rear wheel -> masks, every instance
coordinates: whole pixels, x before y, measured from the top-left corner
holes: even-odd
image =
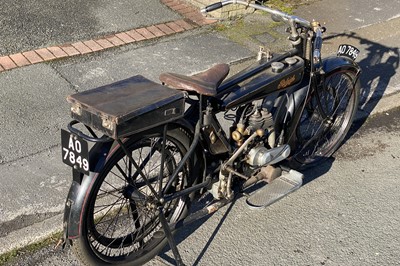
[[[166,237],[154,234],[162,229],[160,222],[156,198],[160,195],[169,194],[179,191],[192,184],[192,159],[187,162],[170,188],[165,192],[165,188],[172,174],[188,149],[190,140],[186,133],[181,128],[167,131],[166,142],[163,146],[163,132],[162,127],[140,136],[135,136],[126,141],[124,145],[141,170],[145,177],[144,178],[130,161],[120,146],[116,145],[110,154],[104,167],[96,177],[88,198],[85,203],[82,221],[80,238],[73,243],[74,250],[78,257],[87,265],[121,264],[141,265],[157,255],[167,243]],[[163,211],[168,222],[172,223],[187,215],[189,200],[189,196],[184,196],[163,204]],[[165,161],[161,170],[161,159],[164,146]]]
[[[312,165],[330,157],[337,149],[341,144],[350,128],[358,107],[360,88],[359,82],[356,82],[356,76],[354,72],[348,71],[336,71],[327,75],[322,87],[313,91],[307,101],[296,130],[297,144],[291,160],[292,167],[297,168],[307,165]]]

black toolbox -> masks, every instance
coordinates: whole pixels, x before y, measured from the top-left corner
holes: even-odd
[[[71,114],[72,118],[115,139],[127,136],[183,117],[185,104],[185,93],[181,91],[171,89],[151,81],[142,76],[138,75],[130,78],[107,85],[93,89],[68,96],[67,100],[71,105]]]

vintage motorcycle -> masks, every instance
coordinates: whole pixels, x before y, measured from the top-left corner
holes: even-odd
[[[247,196],[246,202],[251,208],[262,209],[302,186],[303,175],[298,171],[304,166],[310,166],[332,155],[342,142],[351,125],[358,106],[360,67],[354,62],[360,50],[350,45],[340,45],[337,55],[321,59],[322,36],[325,29],[316,21],[311,22],[261,5],[238,0],[228,0],[205,7],[202,11],[209,12],[233,3],[240,4],[270,13],[274,20],[287,22],[292,50],[278,56],[271,56],[261,49],[254,64],[226,80],[229,69],[228,64],[219,64],[204,72],[193,76],[165,73],[160,76],[161,85],[138,75],[112,84],[68,96],[73,120],[68,126],[69,131],[62,130],[62,160],[73,168],[73,181],[66,201],[64,219],[64,240],[72,244],[74,250],[83,263],[94,265],[117,264],[141,265],[156,256],[168,243],[179,266],[184,264],[175,242],[174,233],[177,229],[214,212],[243,195]],[[207,194],[213,199],[194,212],[190,211],[191,203]],[[245,192],[257,183],[258,189],[249,194]]]

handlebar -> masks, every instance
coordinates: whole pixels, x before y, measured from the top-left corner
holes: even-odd
[[[222,7],[223,6],[221,2],[216,2],[218,3],[215,3],[205,7],[202,9],[201,10],[202,13],[210,12],[218,9]]]

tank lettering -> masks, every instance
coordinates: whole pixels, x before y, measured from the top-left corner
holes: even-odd
[[[293,84],[296,80],[296,76],[294,75],[286,79],[281,80],[278,86],[278,89],[283,89]]]

